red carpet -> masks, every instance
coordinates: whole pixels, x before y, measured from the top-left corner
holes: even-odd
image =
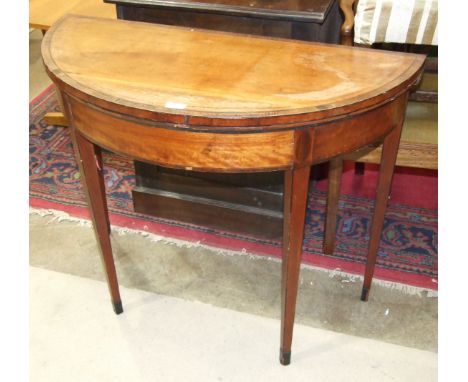
[[[393,179],[391,197],[391,204],[398,204],[433,210],[437,210],[438,206],[438,184],[437,171],[433,170],[407,168],[397,167]],[[375,197],[375,193],[378,177],[378,165],[370,164],[366,164],[364,174],[356,176],[354,173],[354,162],[345,163],[342,181],[341,192],[343,194],[372,199]],[[327,180],[323,180],[316,183],[317,189],[326,192],[327,188]]]

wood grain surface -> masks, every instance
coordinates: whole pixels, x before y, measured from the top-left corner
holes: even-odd
[[[174,115],[202,117],[200,121],[193,120],[191,124],[204,123],[203,117],[239,120],[296,115],[296,121],[313,119],[311,113],[317,118],[342,115],[365,105],[371,106],[401,91],[414,82],[424,56],[268,38],[257,37],[125,21],[72,16],[65,16],[45,37],[42,48],[45,65],[51,74],[77,92],[107,102],[110,109],[114,105]],[[248,124],[257,124],[250,120]]]
[[[67,101],[71,107],[73,115],[73,124],[80,132],[90,140],[114,152],[129,156],[136,159],[168,167],[204,171],[225,171],[229,172],[254,170],[259,171],[277,170],[291,167],[294,148],[294,131],[282,131],[262,133],[238,134],[221,134],[175,130],[146,126],[130,121],[123,120],[116,115],[106,113],[69,97]]]

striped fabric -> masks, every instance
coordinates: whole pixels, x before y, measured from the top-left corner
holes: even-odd
[[[354,33],[355,31],[354,43],[369,45],[380,42],[399,43],[434,45],[438,45],[438,0],[359,0],[356,11]]]

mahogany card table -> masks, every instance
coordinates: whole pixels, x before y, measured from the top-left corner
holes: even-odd
[[[263,171],[284,171],[284,195],[283,254],[282,263],[280,363],[290,364],[292,338],[310,170],[312,164],[331,160],[383,140],[383,149],[375,211],[372,225],[362,298],[367,299],[373,272],[409,90],[421,74],[425,56],[270,38],[249,36],[179,27],[77,16],[65,16],[52,27],[43,40],[42,53],[47,72],[60,91],[84,185],[114,309],[117,314],[123,312],[111,245],[101,152],[102,148],[145,162],[172,168],[203,172],[252,173]]]

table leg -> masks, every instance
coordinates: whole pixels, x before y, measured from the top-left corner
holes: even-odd
[[[326,209],[325,223],[323,247],[323,252],[326,254],[333,254],[335,246],[335,242],[337,218],[340,190],[343,167],[343,162],[342,158],[336,158],[331,160],[329,164],[328,187],[328,193]]]
[[[74,144],[82,177],[82,182],[87,196],[89,209],[92,217],[93,225],[105,272],[114,310],[117,315],[123,312],[118,283],[110,239],[110,225],[107,206],[103,173],[102,157],[100,148],[80,135],[74,128],[71,129],[73,144]]]
[[[280,360],[281,364],[286,365],[290,364],[292,337],[295,313],[296,302],[298,287],[298,278],[300,269],[307,199],[310,170],[310,165],[296,170],[286,170],[285,175],[284,198],[284,213],[282,275],[281,298],[282,303]]]
[[[390,197],[390,193],[394,169],[397,156],[401,133],[402,123],[386,137],[383,144],[378,183],[377,186],[375,207],[372,221],[366,266],[363,287],[361,297],[361,301],[367,301],[371,285],[379,246],[381,234],[383,227],[386,208]]]

